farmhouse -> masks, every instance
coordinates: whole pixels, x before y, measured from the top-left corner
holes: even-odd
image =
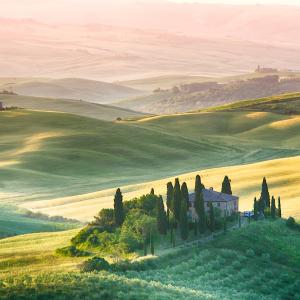
[[[228,217],[229,216],[239,211],[239,197],[222,193],[214,191],[213,188],[209,188],[211,189],[203,189],[202,192],[206,212],[210,211],[209,210],[209,203],[211,202],[214,208],[220,209],[223,216],[225,213]],[[198,218],[195,208],[195,193],[191,193],[190,195],[189,193],[189,214],[193,221],[194,220]]]

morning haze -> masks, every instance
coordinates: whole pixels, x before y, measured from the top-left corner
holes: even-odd
[[[286,300],[299,299],[300,199],[300,10],[299,1],[248,1],[226,0],[213,1],[113,0],[12,0],[0,2],[0,300],[42,299],[173,300],[251,300]]]

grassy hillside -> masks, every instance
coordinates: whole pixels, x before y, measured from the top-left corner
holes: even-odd
[[[39,78],[0,78],[0,90],[11,90],[19,94],[28,96],[52,98],[63,98],[80,100],[91,101],[95,103],[110,103],[114,101],[121,100],[145,94],[138,90],[132,88],[110,83],[92,80],[77,78],[65,78],[61,79]]]
[[[175,88],[156,90],[150,95],[125,100],[115,103],[115,105],[128,108],[139,111],[149,112],[155,114],[165,114],[192,111],[198,109],[212,107],[229,103],[240,100],[255,99],[255,98],[264,97],[286,93],[300,92],[300,77],[294,77],[294,80],[279,81],[280,72],[274,76],[267,76],[267,74],[259,74],[256,76],[240,76],[245,80],[239,80],[238,77],[232,77],[231,81],[223,79],[223,82],[217,78],[212,78],[209,80],[197,81],[197,77],[194,82],[183,82],[183,84],[177,84]]]
[[[151,261],[145,261],[131,271],[123,272],[105,272],[85,274],[79,274],[76,270],[76,265],[81,259],[56,257],[46,251],[47,259],[41,259],[45,253],[40,256],[39,251],[48,244],[51,250],[53,246],[64,244],[63,240],[68,238],[69,232],[59,234],[55,240],[53,235],[45,234],[28,236],[27,241],[31,240],[41,242],[34,246],[25,243],[25,251],[21,245],[27,237],[20,237],[4,240],[0,247],[0,262],[4,271],[1,275],[5,282],[0,287],[0,299],[22,299],[34,296],[38,298],[83,299],[83,298],[96,299],[146,299],[270,299],[299,299],[300,284],[299,279],[300,262],[299,257],[300,237],[299,233],[290,229],[280,221],[275,222],[256,222],[228,234],[201,248],[191,248],[182,250]],[[6,257],[12,246],[16,252],[16,257],[10,259]],[[53,269],[60,270],[63,265],[68,270],[75,270],[71,273],[58,273]],[[15,275],[13,279],[8,278],[8,264],[11,275]],[[26,257],[26,252],[30,249],[32,257]],[[39,266],[41,271],[36,272]]]
[[[245,211],[253,208],[253,200],[255,196],[259,197],[260,193],[262,177],[267,176],[271,195],[277,196],[280,195],[282,199],[282,212],[285,217],[293,216],[300,221],[300,197],[298,192],[298,188],[300,184],[300,175],[298,171],[300,164],[300,156],[291,158],[272,160],[264,162],[252,164],[201,170],[191,173],[182,174],[178,176],[181,182],[185,181],[190,191],[194,190],[194,182],[196,174],[201,174],[203,183],[208,187],[213,187],[217,190],[221,190],[221,183],[226,173],[231,178],[232,182],[233,194],[240,196],[240,210]],[[52,215],[60,214],[68,217],[86,221],[92,220],[96,212],[103,208],[108,208],[113,206],[113,200],[115,189],[113,188],[91,193],[73,196],[56,198],[48,200],[39,200],[23,203],[24,207],[40,210],[44,213]],[[148,193],[153,186],[155,193],[165,195],[167,182],[175,179],[172,177],[159,180],[125,186],[121,186],[125,201]]]
[[[163,75],[165,76],[161,76],[146,78],[138,79],[125,81],[121,81],[120,84],[136,89],[143,90],[150,92],[158,88],[165,89],[169,89],[173,87],[174,86],[186,83],[197,82],[213,81],[219,79],[217,78],[209,77],[205,76],[173,75]]]
[[[19,182],[18,189],[13,188],[15,193],[23,191],[26,185],[30,189],[37,187],[47,187],[46,193],[61,189],[69,189],[70,185],[74,193],[95,188],[99,189],[106,187],[147,180],[198,169],[251,162],[296,154],[298,153],[299,140],[297,135],[286,130],[286,143],[277,139],[275,135],[270,136],[268,140],[261,140],[258,149],[254,142],[240,137],[258,128],[265,128],[266,133],[269,129],[267,125],[287,119],[283,116],[270,114],[263,118],[254,119],[243,113],[226,113],[186,115],[153,119],[143,122],[117,124],[84,118],[65,114],[25,111],[9,111],[0,113],[2,142],[1,165],[7,167],[1,173],[1,182],[9,191],[15,180]],[[283,131],[279,130],[277,134],[281,136]]]
[[[68,222],[61,222],[53,221],[36,217],[30,217],[24,210],[16,209],[16,207],[1,205],[0,218],[0,238],[22,234],[30,232],[44,232],[61,231],[69,229],[76,228],[80,226],[80,224]]]
[[[260,111],[273,112],[283,114],[300,114],[300,93],[292,93],[290,94],[285,94],[281,95],[249,100],[240,101],[221,106],[210,108],[203,111],[243,111],[247,110],[252,111]]]
[[[153,118],[135,122],[114,123],[84,118],[72,115],[21,110],[0,112],[1,129],[0,178],[0,199],[6,203],[23,204],[29,208],[40,208],[43,212],[56,215],[62,214],[70,218],[77,217],[88,221],[99,208],[112,206],[112,191],[107,189],[151,181],[146,185],[151,187],[152,181],[193,171],[226,166],[231,166],[279,158],[299,155],[299,126],[294,117],[270,113],[259,114],[248,112],[225,112],[201,113]],[[207,180],[207,184],[213,185],[217,188],[226,172],[231,176],[238,179],[238,170],[250,170],[248,176],[243,177],[246,181],[238,183],[235,190],[246,198],[244,207],[249,206],[253,194],[258,192],[260,178],[266,175],[275,179],[280,173],[288,171],[283,161],[275,165],[278,169],[261,169],[260,173],[255,174],[255,167],[235,169],[220,169],[215,181]],[[279,186],[292,185],[298,182],[297,171],[292,179],[282,176]],[[100,194],[84,195],[88,192],[106,190]],[[253,180],[253,185],[246,187],[249,177]],[[278,188],[275,192],[285,196],[289,196]],[[132,192],[139,190],[134,186],[127,188]],[[295,196],[290,195],[291,204],[296,200]],[[296,207],[293,214],[298,215]],[[70,198],[63,196],[76,196]],[[244,187],[239,189],[239,184]]]
[[[54,255],[55,249],[68,245],[70,239],[78,232],[78,228],[72,230],[47,233],[48,232],[22,235],[16,237],[12,237],[0,240],[0,257],[1,279],[10,275],[42,273],[44,271],[50,272],[51,271],[67,271],[70,269],[74,270],[78,261],[76,258],[59,257]],[[83,259],[79,259],[80,262]]]
[[[118,118],[138,118],[144,116],[145,114],[129,110],[111,106],[98,104],[82,101],[66,99],[45,98],[37,97],[14,95],[0,95],[0,100],[5,106],[12,107],[10,106],[29,109],[34,110],[40,110],[58,112],[63,112],[96,119],[110,121],[116,120]]]
[[[259,78],[264,77],[268,75],[278,75],[283,77],[294,76],[300,76],[300,72],[280,71],[279,72],[265,73],[257,73],[259,72],[241,74],[237,75],[229,76],[214,76],[214,77],[191,75],[168,75],[160,76],[138,79],[133,80],[121,81],[120,84],[126,86],[136,89],[151,92],[155,89],[159,88],[164,89],[169,89],[175,86],[182,85],[180,84],[195,83],[212,81],[216,81],[220,83],[226,83],[234,81],[246,80],[255,78]]]

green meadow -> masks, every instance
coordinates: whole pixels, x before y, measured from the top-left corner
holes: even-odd
[[[87,273],[79,273],[78,266],[83,259],[57,257],[48,250],[60,244],[64,244],[63,239],[68,239],[68,234],[57,233],[57,237],[49,234],[31,235],[32,242],[42,239],[35,248],[25,244],[25,248],[31,247],[31,257],[16,257],[27,250],[21,248],[23,237],[10,238],[0,245],[0,263],[5,272],[1,274],[0,295],[1,299],[138,299],[250,299],[299,299],[300,285],[299,277],[300,261],[299,253],[300,241],[299,232],[288,228],[282,220],[273,221],[256,222],[228,233],[203,246],[189,247],[158,257],[131,264],[126,270],[106,271]],[[13,246],[16,253],[12,258],[6,257],[7,250]],[[38,256],[43,247],[47,247],[41,257]],[[64,273],[61,268],[66,268]]]
[[[108,105],[98,104],[80,100],[65,99],[61,98],[38,97],[18,95],[10,95],[0,94],[0,102],[2,102],[4,106],[9,107],[15,107],[27,109],[31,110],[46,111],[59,112],[72,114],[81,116],[91,118],[108,121],[113,121],[119,118],[123,119],[132,118],[136,118],[145,116],[146,114],[141,113]]]
[[[186,173],[228,166],[236,166],[279,158],[296,156],[300,154],[300,123],[298,115],[292,115],[252,109],[243,110],[244,101],[236,105],[234,110],[221,110],[164,116],[148,117],[134,121],[112,122],[63,113],[22,110],[4,111],[0,113],[0,202],[13,205],[23,205],[29,202],[48,200],[69,196],[75,196],[132,184],[145,183]],[[297,108],[299,97],[295,94],[251,101],[251,105],[275,105],[282,105]],[[74,215],[71,210],[66,215],[72,219]],[[34,232],[37,230],[29,230],[25,232]],[[59,207],[55,213],[59,214]],[[100,197],[99,207],[102,201]]]

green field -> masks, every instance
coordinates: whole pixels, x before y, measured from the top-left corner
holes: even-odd
[[[299,130],[300,124],[296,123],[279,129],[272,126],[278,122],[288,122],[292,117],[269,113],[261,117],[253,117],[247,112],[230,112],[204,113],[148,119],[143,122],[123,123],[106,122],[65,114],[19,110],[0,113],[1,128],[0,177],[2,197],[13,202],[31,199],[44,199],[66,195],[74,195],[127,184],[148,181],[206,168],[234,165],[281,157],[299,155]]]
[[[0,294],[1,299],[52,299],[158,299],[162,300],[173,299],[291,299],[299,299],[300,285],[299,277],[300,261],[299,253],[300,241],[299,232],[291,230],[282,221],[272,222],[266,221],[253,223],[247,226],[229,233],[202,247],[189,247],[153,260],[146,260],[138,264],[132,265],[131,270],[123,271],[80,274],[76,266],[83,259],[73,258],[62,258],[54,256],[49,250],[58,245],[62,245],[71,233],[52,235],[48,234],[30,235],[27,240],[39,242],[34,247],[25,242],[25,250],[22,246],[25,237],[18,237],[5,240],[0,246],[0,263],[4,271],[1,275]],[[8,258],[7,254],[13,246],[16,255]],[[64,266],[66,272],[60,272]],[[40,253],[45,246],[45,252]],[[26,256],[29,250],[30,256]]]
[[[273,112],[281,114],[300,114],[300,93],[290,93],[292,94],[287,94],[257,99],[239,101],[225,105],[206,109],[201,111],[248,111]]]
[[[120,108],[112,106],[93,103],[84,101],[67,99],[55,98],[47,98],[27,96],[15,95],[6,95],[0,94],[0,100],[5,106],[10,107],[15,107],[28,109],[33,110],[47,111],[68,113],[85,117],[93,118],[101,120],[112,121],[116,120],[118,118],[126,119],[129,118],[139,118],[144,116],[147,114],[140,113],[130,110]]]
[[[29,217],[26,213],[26,211],[12,206],[1,205],[0,218],[0,238],[28,233],[29,232],[50,232],[61,231],[79,227],[81,223],[64,222],[60,221],[60,222],[48,220],[46,219]]]
[[[4,90],[8,91],[12,91],[20,95],[37,97],[52,98],[74,99],[79,100],[90,101],[96,103],[103,103],[108,104],[112,102],[146,94],[144,92],[137,90],[115,83],[110,83],[99,81],[80,78],[66,78],[56,79],[52,78],[30,77],[25,78],[15,77],[14,78],[0,77],[0,92]]]

